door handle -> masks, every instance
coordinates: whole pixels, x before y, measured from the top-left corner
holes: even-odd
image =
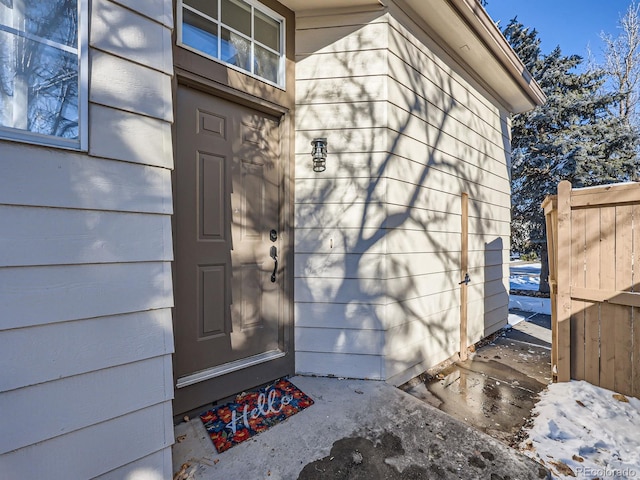
[[[458,284],[460,285],[464,284],[467,285],[469,284],[471,280],[470,279],[468,272],[466,273],[464,279]]]
[[[274,283],[276,282],[276,275],[278,267],[277,247],[273,246],[271,246],[270,253],[271,258],[274,260],[274,268],[271,277],[271,282]]]

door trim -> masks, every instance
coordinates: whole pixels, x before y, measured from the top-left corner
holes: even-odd
[[[177,419],[179,414],[193,410],[196,403],[203,406],[261,384],[295,373],[294,314],[293,294],[294,290],[294,274],[293,269],[295,236],[294,225],[294,190],[295,164],[293,151],[294,135],[290,108],[254,96],[177,68],[173,83],[174,99],[180,86],[189,87],[279,118],[282,130],[281,143],[282,166],[284,177],[282,184],[282,198],[285,202],[282,213],[280,231],[283,264],[288,266],[288,274],[284,284],[284,293],[281,305],[284,320],[283,343],[280,348],[234,362],[228,363],[173,380],[174,388],[173,412]],[[250,366],[252,373],[250,381],[240,382],[234,373]],[[212,391],[210,381],[218,383],[228,375],[230,380],[226,380],[224,385]],[[177,115],[177,102],[173,101],[174,119],[178,120]],[[178,156],[177,143],[173,142],[174,156]],[[173,128],[175,136],[175,122]]]
[[[175,66],[175,74],[180,85],[192,87],[201,91],[248,107],[277,117],[281,117],[289,113],[291,109],[262,98],[256,97],[252,95],[222,84],[185,70]]]
[[[176,389],[182,388],[211,379],[265,362],[284,357],[287,353],[281,350],[273,350],[256,355],[231,362],[199,372],[179,378],[176,383]]]

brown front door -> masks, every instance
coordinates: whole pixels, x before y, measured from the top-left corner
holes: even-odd
[[[177,385],[174,413],[178,414],[290,373],[292,366],[287,343],[289,322],[285,296],[286,244],[282,215],[285,197],[283,193],[284,169],[282,164],[280,119],[245,106],[184,86],[177,89],[176,152],[174,179],[175,302],[174,321],[175,339],[174,376]]]

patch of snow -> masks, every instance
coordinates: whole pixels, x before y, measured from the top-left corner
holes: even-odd
[[[510,267],[510,289],[529,290],[537,291],[539,288],[541,267],[541,263],[529,263],[525,264],[519,263],[512,263]]]
[[[551,302],[549,298],[533,297],[510,295],[509,298],[509,309],[517,309],[528,312],[540,313],[550,315],[551,313]]]
[[[527,319],[523,316],[518,314],[510,313],[509,312],[508,319],[508,324],[511,328],[512,327],[523,321]]]
[[[524,454],[544,464],[557,479],[581,478],[640,479],[640,400],[632,397],[615,396],[615,392],[591,385],[583,380],[551,384],[540,396],[540,400],[533,409],[534,421],[528,432],[529,438],[520,444],[520,448]]]

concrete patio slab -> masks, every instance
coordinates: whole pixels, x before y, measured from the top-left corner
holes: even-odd
[[[315,404],[262,433],[220,454],[216,452],[199,418],[176,425],[175,434],[180,441],[173,446],[174,472],[181,472],[175,479],[185,480],[242,478],[247,479],[423,479],[482,479],[505,480],[550,478],[545,468],[503,444],[410,395],[384,382],[295,376],[289,380],[314,399]]]

